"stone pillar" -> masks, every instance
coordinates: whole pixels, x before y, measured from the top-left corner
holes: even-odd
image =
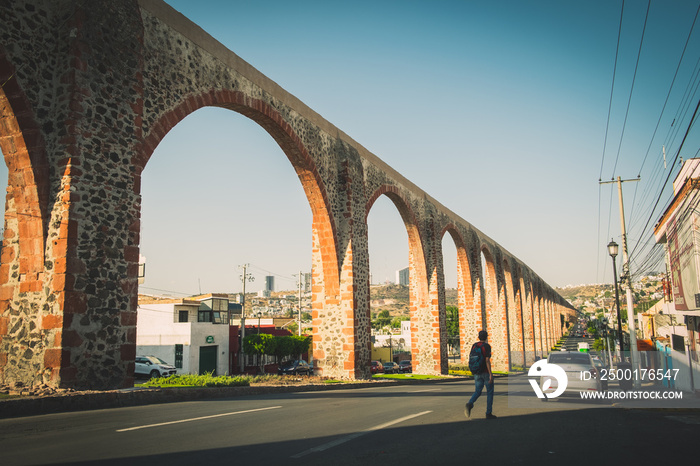
[[[512,270],[507,268],[505,274],[506,288],[509,304],[508,308],[509,338],[511,350],[511,365],[524,366],[525,359],[524,354],[524,339],[522,315],[522,304],[520,282],[518,276],[517,267]]]
[[[542,314],[542,300],[539,294],[539,283],[536,287],[537,290],[533,296],[533,305],[534,313],[533,311],[534,323],[535,347],[536,357],[542,357],[543,353],[543,347]]]
[[[335,140],[333,151],[329,156],[338,161],[337,190],[331,195],[337,197],[335,204],[342,206],[342,211],[336,211],[335,228],[325,227],[314,217],[313,278],[314,282],[313,299],[313,355],[320,375],[343,379],[370,378],[371,330],[369,299],[369,267],[367,229],[367,213],[364,196],[362,166],[356,152],[339,140]],[[340,275],[334,275],[333,266],[340,263]],[[312,205],[325,203],[324,199],[318,198]],[[330,212],[330,205],[325,205],[322,212]],[[337,263],[332,257],[337,249]],[[321,238],[320,231],[327,231]]]
[[[426,369],[423,373],[434,375],[448,374],[447,341],[445,291],[442,246],[442,237],[431,222],[427,222],[422,237],[426,253],[428,295],[427,312],[423,313],[422,322],[423,332],[419,333],[420,365]]]
[[[4,52],[6,62],[16,70],[11,88],[23,93],[23,100],[8,95],[13,102],[25,101],[28,106],[11,112],[34,116],[37,134],[20,127],[25,141],[42,141],[48,166],[48,180],[41,180],[37,154],[29,157],[32,167],[11,166],[10,186],[15,186],[12,178],[25,172],[21,184],[45,202],[36,211],[46,222],[43,231],[17,222],[17,207],[23,203],[13,191],[8,197],[6,244],[3,250],[2,303],[0,333],[8,326],[0,346],[0,364],[3,382],[78,388],[118,388],[132,385],[137,296],[138,245],[140,198],[134,182],[136,169],[130,163],[140,135],[142,26],[138,4],[132,0],[79,2],[66,0],[26,2],[26,8],[16,4],[10,14],[0,13],[8,21],[0,26],[1,43],[13,46]],[[28,257],[44,257],[43,263],[23,263]],[[30,241],[32,250],[22,246]],[[5,157],[13,158],[12,150]]]
[[[492,356],[491,361],[493,370],[505,372],[509,370],[509,346],[508,335],[507,302],[505,295],[503,272],[500,259],[500,251],[496,250],[493,253],[487,249],[483,249],[487,270],[485,274],[486,302],[486,311],[487,317],[486,326],[489,336],[489,342],[492,348]]]
[[[433,375],[441,373],[439,350],[441,343],[439,338],[440,324],[440,309],[437,272],[431,262],[434,251],[429,251],[428,255],[424,250],[434,248],[432,241],[421,242],[420,226],[416,218],[408,215],[401,205],[397,204],[402,212],[402,217],[407,227],[409,242],[409,282],[411,333],[413,369],[416,373]],[[442,312],[444,321],[444,303]],[[428,279],[434,279],[431,284]],[[432,272],[428,277],[428,270]]]
[[[534,363],[535,349],[535,344],[533,322],[533,297],[531,284],[528,282],[526,283],[524,277],[520,279],[523,301],[523,340],[526,367],[528,367]]]

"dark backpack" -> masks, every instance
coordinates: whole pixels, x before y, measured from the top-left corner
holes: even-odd
[[[484,344],[483,342],[476,342],[472,347],[469,358],[469,368],[472,374],[477,374],[482,373],[485,367],[485,357],[483,348]]]

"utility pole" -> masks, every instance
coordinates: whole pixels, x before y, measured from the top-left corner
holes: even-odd
[[[302,334],[302,282],[303,276],[302,271],[299,271],[298,278],[298,335],[301,336]]]
[[[238,267],[243,269],[243,272],[241,276],[243,293],[242,291],[241,314],[241,342],[239,350],[239,360],[240,370],[242,374],[245,370],[245,355],[243,349],[243,343],[245,336],[245,312],[246,290],[246,281],[254,281],[254,277],[250,274],[247,273],[247,268],[250,264],[245,264]]]
[[[618,187],[619,203],[623,252],[623,271],[621,275],[621,281],[627,281],[627,286],[626,295],[627,301],[628,321],[630,336],[630,348],[634,388],[639,389],[640,385],[640,380],[633,374],[640,374],[639,359],[638,354],[636,334],[636,327],[632,291],[632,285],[628,251],[628,246],[625,222],[622,187],[622,182],[630,182],[639,181],[641,178],[633,179],[623,180],[618,176],[616,181],[602,182],[599,184],[617,183]]]

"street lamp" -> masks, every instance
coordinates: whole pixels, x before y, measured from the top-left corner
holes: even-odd
[[[616,257],[618,254],[618,244],[611,239],[611,242],[607,246],[609,254],[612,258],[613,266],[614,284],[618,326],[618,331],[620,350],[621,357],[623,353],[623,344],[622,323],[620,313],[619,295],[618,290],[616,270]]]
[[[258,334],[260,334],[260,328],[261,326],[260,321],[262,313],[260,311],[257,313],[258,321]]]

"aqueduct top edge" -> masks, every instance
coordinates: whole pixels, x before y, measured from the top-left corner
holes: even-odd
[[[248,79],[282,102],[327,133],[332,135],[336,135],[342,140],[356,149],[363,158],[380,168],[398,183],[404,186],[433,204],[438,211],[454,223],[463,225],[474,231],[483,242],[499,248],[503,253],[524,264],[520,259],[473,225],[445,206],[411,181],[406,178],[389,165],[304,103],[229,49],[192,21],[162,0],[138,0],[140,6],[154,15],[180,33],[214,56],[235,69]]]

